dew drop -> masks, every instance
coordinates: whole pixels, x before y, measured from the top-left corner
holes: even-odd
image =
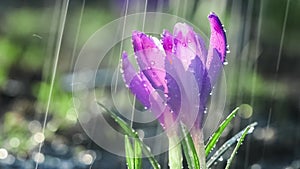
[[[124,72],[124,71],[121,67],[120,69],[120,73],[123,74]]]
[[[144,88],[145,87],[146,89],[147,85],[146,82],[144,80],[142,83]]]
[[[146,110],[149,108],[146,106],[143,108]]]
[[[228,62],[226,61],[222,64],[224,65],[228,65]]]
[[[226,53],[230,53],[230,50],[227,50]]]
[[[151,65],[155,65],[155,61],[152,60],[150,63]]]
[[[169,97],[167,93],[164,94],[164,95],[167,99]]]
[[[223,161],[225,159],[221,156],[218,160],[219,161]]]
[[[174,39],[174,43],[175,45],[179,42],[178,41],[177,39]]]
[[[181,44],[185,47],[188,45],[185,43]]]
[[[254,127],[250,127],[248,131],[248,134],[254,133],[253,132],[255,128]]]

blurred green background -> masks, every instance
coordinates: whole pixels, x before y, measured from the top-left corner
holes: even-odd
[[[75,62],[80,50],[88,39],[95,32],[106,24],[124,15],[126,0],[103,1],[99,0],[45,1],[0,1],[0,137],[0,168],[32,168],[39,158],[40,168],[89,168],[126,168],[124,159],[103,150],[89,139],[82,129],[78,121],[70,90],[70,84],[66,84],[67,79],[72,73]],[[300,52],[299,46],[300,42],[300,0],[292,0],[277,1],[269,0],[180,0],[148,0],[147,11],[163,12],[179,16],[194,24],[209,37],[209,25],[206,18],[210,11],[215,11],[220,17],[227,31],[228,44],[230,45],[230,54],[228,54],[228,64],[225,68],[227,87],[226,113],[243,103],[242,109],[227,134],[223,136],[223,141],[252,121],[258,121],[259,125],[251,137],[249,136],[236,157],[233,168],[249,168],[253,169],[268,168],[278,168],[295,169],[300,168]],[[61,30],[63,31],[55,79],[47,118],[45,119],[52,78]],[[129,0],[128,14],[144,12],[145,1]],[[119,59],[119,45],[116,50],[112,50],[109,54]],[[221,161],[213,167],[221,169],[225,162]],[[163,167],[167,165],[164,157],[159,157]],[[38,153],[39,144],[44,142],[41,153]],[[67,14],[63,23],[65,9],[68,3]],[[98,87],[98,91],[106,91],[106,87]],[[112,164],[111,159],[117,162]]]

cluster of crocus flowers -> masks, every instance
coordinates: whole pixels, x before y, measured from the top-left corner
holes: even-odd
[[[138,72],[134,67],[129,60],[126,52],[123,53],[122,60],[122,68],[123,78],[126,85],[141,104],[152,111],[157,117],[160,123],[166,130],[171,127],[176,120],[188,125],[192,125],[192,131],[196,132],[202,128],[203,117],[208,98],[225,62],[227,49],[225,32],[221,23],[216,14],[212,13],[208,16],[211,30],[209,48],[207,49],[204,41],[200,35],[194,32],[193,28],[185,23],[177,23],[174,27],[173,34],[164,29],[160,40],[154,37],[149,36],[144,33],[137,31],[132,32],[132,41],[136,59],[139,67]],[[195,116],[190,113],[196,111]],[[198,138],[193,138],[196,143]]]
[[[198,119],[194,121],[197,123],[195,127],[201,128],[201,122],[207,100],[216,81],[219,75],[226,56],[227,49],[225,32],[219,18],[212,12],[208,17],[210,23],[211,31],[209,49],[207,50],[204,42],[201,36],[194,32],[192,27],[184,23],[177,23],[174,27],[173,35],[168,30],[164,30],[160,42],[157,38],[149,36],[139,31],[132,32],[132,41],[137,62],[140,69],[138,72],[130,62],[126,52],[123,53],[122,60],[122,68],[123,78],[127,86],[140,103],[151,110],[158,116],[158,119],[163,127],[167,127],[167,120],[161,117],[166,116],[171,117],[176,119],[179,111],[187,113],[180,107],[184,101],[181,96],[184,92],[181,91],[180,87],[183,83],[179,82],[175,74],[179,76],[188,74],[192,74],[197,83],[198,87],[195,91],[199,97],[198,112]],[[158,112],[160,109],[156,107],[158,96],[153,94],[160,89],[166,99],[160,98],[166,102],[165,110]],[[182,86],[189,88],[191,86]],[[173,115],[165,115],[170,113]]]

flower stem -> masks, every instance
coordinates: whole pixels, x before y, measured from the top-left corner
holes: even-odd
[[[195,147],[197,152],[200,165],[200,167],[201,169],[205,169],[207,168],[206,166],[206,162],[205,147],[203,134],[203,130],[201,129],[197,129],[199,130],[193,130],[191,131]]]
[[[170,169],[182,169],[182,154],[181,145],[179,139],[177,135],[173,135],[169,137],[169,165]]]

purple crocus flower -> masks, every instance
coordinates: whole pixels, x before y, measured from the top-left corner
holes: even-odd
[[[188,125],[192,125],[196,130],[202,128],[202,124],[203,116],[208,99],[214,85],[219,75],[225,59],[227,47],[226,36],[222,25],[216,14],[212,13],[208,16],[210,24],[211,31],[209,47],[207,51],[204,41],[201,36],[194,32],[192,27],[185,23],[177,23],[174,27],[173,34],[166,30],[163,31],[161,40],[147,35],[138,31],[132,32],[132,41],[136,59],[139,67],[138,72],[130,62],[125,51],[122,56],[122,71],[125,84],[136,97],[145,107],[150,109],[157,117],[161,125],[167,130],[175,121],[180,116],[179,120]],[[192,114],[188,114],[195,109],[194,102],[196,102],[196,114],[195,118],[191,118]]]

